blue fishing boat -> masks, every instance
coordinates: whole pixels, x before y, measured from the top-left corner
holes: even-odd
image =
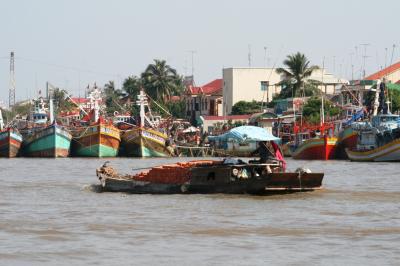
[[[63,126],[57,124],[53,117],[52,102],[50,99],[50,115],[48,114],[43,98],[39,98],[39,100],[35,102],[35,106],[34,110],[31,114],[31,124],[25,129],[21,131],[24,137],[23,146],[23,155],[29,157],[50,157],[54,158],[61,157],[68,157],[69,155],[72,136]]]

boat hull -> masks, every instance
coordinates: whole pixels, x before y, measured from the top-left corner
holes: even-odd
[[[350,127],[348,127],[339,133],[338,143],[337,154],[338,159],[348,159],[347,152],[346,154],[346,149],[353,150],[356,148],[357,144],[358,135],[356,131],[355,131]]]
[[[16,157],[19,153],[22,142],[22,135],[16,131],[12,130],[5,130],[7,131],[0,132],[0,157],[11,158]]]
[[[117,157],[120,143],[120,139],[119,130],[111,125],[99,124],[97,125],[93,125],[79,131],[73,139],[72,151],[72,155],[78,157]]]
[[[332,138],[324,137],[320,137],[322,138],[309,139],[305,141],[292,152],[292,156],[294,159],[307,160],[325,160],[336,159],[336,152],[338,143],[338,139],[334,137]]]
[[[167,149],[165,145],[166,141],[169,138],[164,134],[155,130],[139,128],[135,128],[125,132],[122,136],[122,141],[125,155],[132,157],[170,157],[171,155]]]
[[[24,140],[23,145],[23,155],[29,157],[48,157],[52,158],[63,157],[67,157],[69,156],[71,141],[72,137],[70,133],[62,127],[54,124],[43,128],[39,128],[33,129],[33,132],[29,134]]]
[[[362,161],[377,162],[400,161],[400,139],[396,139],[380,147],[367,151],[357,151],[346,149],[347,157],[352,161]]]

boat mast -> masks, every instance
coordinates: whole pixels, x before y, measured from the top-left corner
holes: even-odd
[[[373,111],[373,116],[376,116],[378,112],[379,102],[379,93],[381,81],[379,80],[377,80],[376,87],[374,103],[373,108],[374,108]]]
[[[54,110],[53,99],[50,98],[49,101],[49,111],[50,117],[49,115],[50,124],[53,124],[54,120]]]
[[[1,132],[4,128],[4,123],[2,114],[2,110],[0,108],[0,130]]]
[[[322,73],[321,76],[321,84],[322,86],[321,93],[322,91],[321,96],[322,94],[321,101],[321,126],[324,125],[325,120],[324,113],[324,83],[323,79],[324,81],[324,64],[325,58],[323,58],[322,70],[321,73]]]
[[[141,89],[139,95],[137,95],[138,101],[137,99],[137,104],[140,108],[140,126],[142,129],[145,125],[145,105],[147,105],[147,99],[145,94],[143,90],[144,89]]]

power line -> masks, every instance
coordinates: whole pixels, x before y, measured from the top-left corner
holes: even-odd
[[[62,65],[58,64],[51,63],[39,60],[22,57],[15,57],[15,59],[27,62],[35,63],[52,67],[69,70],[77,72],[89,73],[94,74],[112,76],[117,77],[120,75],[118,74],[112,73],[108,73],[90,70],[91,69],[82,69],[77,67],[71,66]]]

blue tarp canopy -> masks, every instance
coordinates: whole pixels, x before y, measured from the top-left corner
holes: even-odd
[[[224,141],[233,140],[238,142],[242,142],[265,141],[275,141],[279,142],[281,140],[277,137],[276,137],[263,128],[254,126],[241,126],[232,129],[229,131],[221,135],[215,136],[209,136],[208,139],[213,141],[217,140],[220,141]]]

